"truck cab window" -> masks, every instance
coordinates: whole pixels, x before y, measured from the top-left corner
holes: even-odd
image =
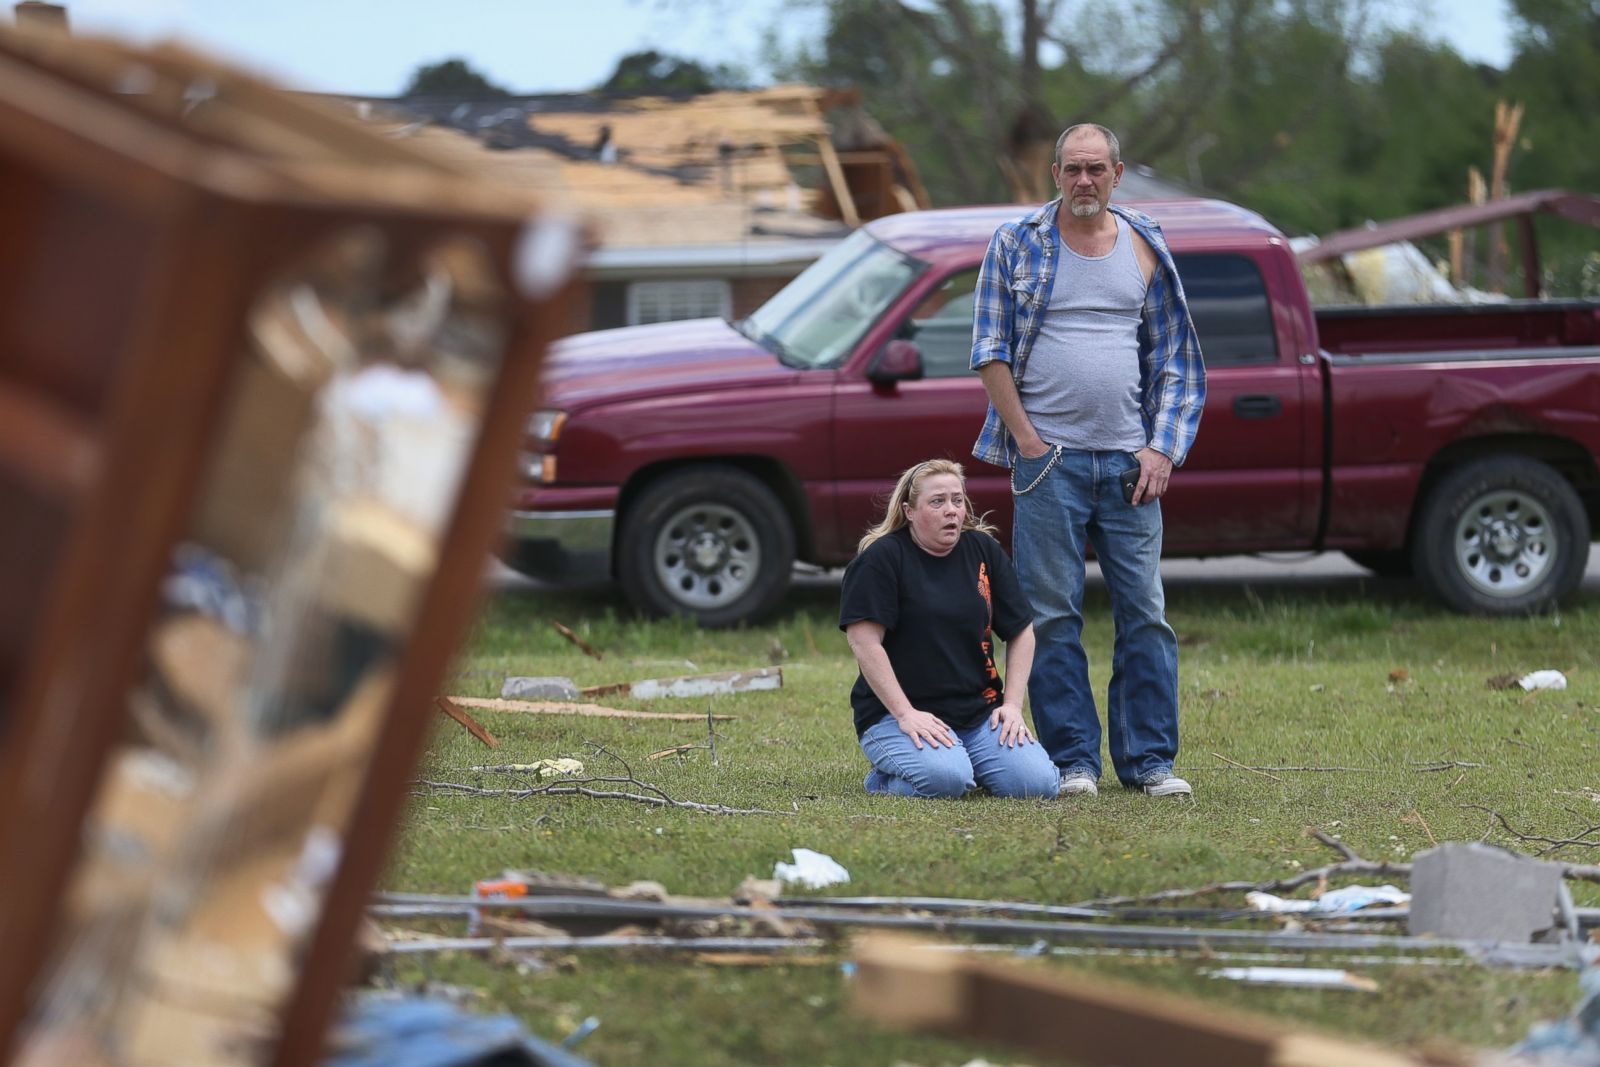
[[[1278,353],[1269,298],[1259,269],[1252,259],[1238,254],[1176,254],[1175,259],[1198,335],[1207,367],[1277,362]]]
[[[974,294],[978,271],[974,268],[949,276],[927,296],[902,326],[897,336],[914,341],[921,352],[925,378],[955,377],[970,374],[970,356],[972,347]]]
[[[923,263],[884,244],[860,229],[821,257],[739,325],[742,332],[770,349],[792,367],[829,367],[847,356],[862,336],[927,266]]]

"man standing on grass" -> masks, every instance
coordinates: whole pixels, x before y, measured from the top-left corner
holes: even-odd
[[[1011,469],[1014,500],[1013,555],[1024,588],[1035,609],[1037,652],[1029,690],[1038,737],[1062,774],[1062,795],[1094,795],[1101,768],[1101,729],[1081,640],[1086,545],[1093,544],[1110,596],[1116,632],[1107,713],[1112,764],[1122,785],[1156,796],[1191,794],[1191,785],[1171,772],[1178,750],[1177,640],[1164,615],[1164,593],[1159,570],[1163,525],[1159,504],[1174,466],[1181,464],[1196,434],[1205,396],[1205,376],[1200,347],[1171,254],[1155,220],[1109,201],[1124,171],[1117,137],[1103,126],[1080,123],[1061,133],[1051,171],[1062,196],[995,232],[978,277],[971,367],[980,373],[991,402],[973,454],[982,461]]]

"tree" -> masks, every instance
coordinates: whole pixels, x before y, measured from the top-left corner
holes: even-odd
[[[1503,94],[1508,101],[1522,103],[1525,108],[1517,151],[1512,156],[1510,171],[1512,191],[1559,187],[1588,192],[1600,191],[1600,159],[1588,148],[1600,138],[1600,4],[1590,0],[1511,0],[1516,52],[1506,75]],[[1594,230],[1558,220],[1541,218],[1537,221],[1541,247],[1547,266],[1545,283],[1550,291],[1600,296],[1600,259]]]
[[[414,71],[408,84],[402,92],[402,96],[438,96],[492,98],[510,96],[508,91],[490,81],[461,58],[451,58],[438,63],[421,65]]]
[[[828,26],[819,45],[779,59],[778,74],[824,84],[859,85],[872,111],[913,151],[936,198],[968,201],[1006,196],[1027,201],[1050,195],[1049,168],[1057,132],[1072,121],[1103,121],[1119,130],[1138,161],[1196,177],[1199,154],[1222,143],[1205,175],[1208,184],[1241,184],[1282,153],[1306,127],[1336,107],[1332,88],[1344,80],[1355,54],[1352,14],[1368,0],[1154,0],[1112,7],[1074,0],[817,0],[827,11]]]
[[[695,60],[648,50],[625,55],[621,58],[609,79],[598,88],[603,92],[636,95],[696,95],[724,89],[745,88],[741,75],[732,67],[725,65],[707,66]]]

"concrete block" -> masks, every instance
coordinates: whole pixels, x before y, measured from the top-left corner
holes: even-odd
[[[580,699],[580,691],[571,678],[557,676],[545,677],[521,677],[513,676],[505,679],[500,696],[505,699],[573,701]]]
[[[1526,857],[1481,843],[1449,842],[1415,854],[1413,863],[1409,923],[1410,934],[1466,939],[1527,943],[1556,924],[1555,911],[1562,879],[1559,865]]]

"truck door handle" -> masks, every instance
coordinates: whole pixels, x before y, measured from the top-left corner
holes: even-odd
[[[1254,395],[1242,395],[1235,398],[1232,405],[1234,414],[1241,419],[1261,419],[1275,417],[1281,414],[1282,406],[1280,396],[1256,394]]]

